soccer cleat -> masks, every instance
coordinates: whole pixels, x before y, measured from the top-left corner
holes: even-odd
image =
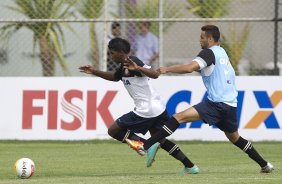
[[[273,171],[274,169],[272,164],[268,162],[266,166],[262,167],[260,172],[263,173],[269,173]]]
[[[147,167],[151,167],[153,162],[155,161],[154,159],[159,148],[160,143],[156,142],[158,143],[156,143],[150,147],[147,151]]]
[[[180,172],[179,175],[190,174],[197,174],[201,171],[200,170],[195,164],[192,168],[184,167],[183,171]]]
[[[147,153],[146,152],[143,147],[144,143],[142,141],[138,141],[127,139],[126,140],[127,144],[139,154],[139,155],[143,156]]]

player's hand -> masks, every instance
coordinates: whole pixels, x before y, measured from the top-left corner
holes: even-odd
[[[161,68],[157,69],[157,72],[161,73],[159,74],[164,74],[168,72],[166,67],[159,67]]]
[[[129,69],[130,70],[137,70],[139,66],[128,57],[127,56],[126,61],[124,64],[125,68]]]
[[[95,68],[90,65],[87,65],[79,67],[80,72],[89,74],[93,74],[93,71],[95,71]]]

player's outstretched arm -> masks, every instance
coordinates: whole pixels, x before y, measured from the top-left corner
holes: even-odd
[[[139,66],[129,58],[127,58],[127,62],[123,64],[125,65],[124,66],[128,68],[130,70],[132,70],[140,72],[149,77],[152,78],[157,79],[160,74],[156,71],[152,69],[146,68]]]
[[[80,72],[84,73],[89,74],[95,75],[102,78],[106,80],[113,81],[118,81],[115,77],[114,72],[108,72],[108,71],[106,72],[98,70],[97,70],[93,67],[89,65],[87,65],[79,67]]]
[[[158,71],[160,74],[171,73],[177,73],[182,74],[187,73],[191,73],[195,71],[198,71],[200,68],[199,64],[195,61],[192,61],[192,62],[188,64],[184,64],[174,65],[167,67],[160,67],[158,70]]]

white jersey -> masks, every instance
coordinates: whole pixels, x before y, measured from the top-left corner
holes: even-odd
[[[165,111],[165,107],[162,101],[161,100],[160,96],[155,90],[151,84],[150,80],[152,80],[150,78],[139,72],[135,71],[130,71],[121,65],[117,70],[115,73],[115,77],[121,80],[122,80],[123,83],[129,94],[134,101],[135,105],[133,112],[142,117],[147,118],[157,117]],[[138,65],[146,68],[150,67],[146,65],[140,60],[134,56],[130,56],[130,59]]]

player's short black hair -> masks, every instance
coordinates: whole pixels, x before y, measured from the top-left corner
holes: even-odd
[[[206,32],[206,34],[212,36],[213,38],[216,42],[219,41],[220,37],[220,32],[218,27],[214,25],[206,25],[202,27],[201,30]]]
[[[120,25],[118,22],[113,22],[111,26],[112,29],[114,29],[121,26]]]
[[[120,38],[115,38],[113,39],[109,42],[108,47],[111,51],[112,50],[119,52],[125,52],[123,53],[128,54],[130,51],[130,44],[127,40]]]

